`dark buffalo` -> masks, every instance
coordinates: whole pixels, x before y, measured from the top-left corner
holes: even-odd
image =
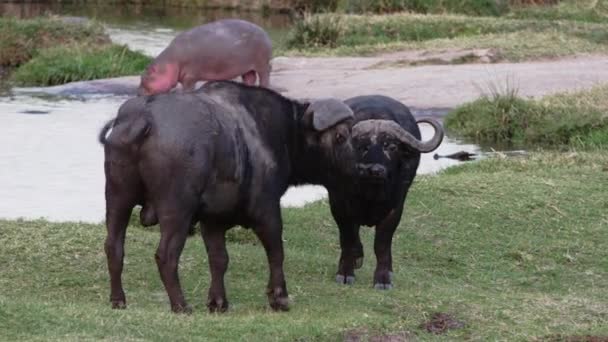
[[[432,151],[438,147],[443,138],[443,131],[439,123],[431,119],[422,119],[417,122],[426,122],[432,125],[436,132],[429,142],[420,142],[421,136],[416,121],[406,106],[396,100],[383,96],[376,95],[355,97],[345,101],[353,110],[355,117],[351,138],[355,156],[355,175],[351,177],[346,176],[333,183],[325,184],[328,189],[331,211],[339,228],[341,252],[336,279],[338,283],[352,284],[355,280],[354,269],[362,267],[363,249],[359,235],[360,225],[375,226],[374,250],[377,262],[374,278],[374,287],[380,289],[388,289],[392,287],[392,258],[391,249],[393,234],[401,219],[407,193],[415,177],[420,160],[420,154]]]
[[[224,311],[228,308],[223,279],[229,262],[225,242],[225,232],[235,225],[253,228],[266,251],[270,269],[267,295],[271,307],[276,310],[288,310],[288,294],[283,270],[282,221],[279,201],[289,185],[324,182],[328,174],[340,175],[339,163],[349,163],[353,152],[350,144],[351,110],[340,101],[328,99],[310,103],[300,103],[286,98],[268,89],[243,85],[227,81],[207,83],[200,91],[132,98],[121,105],[116,118],[103,127],[99,138],[105,149],[107,239],[105,244],[111,283],[111,303],[114,308],[125,308],[126,302],[121,280],[123,264],[125,232],[133,206],[145,203],[142,218],[149,224],[160,221],[161,237],[155,256],[159,271],[174,312],[189,312],[178,278],[178,262],[189,228],[197,221],[201,223],[202,236],[208,253],[211,279],[207,305],[210,311]]]

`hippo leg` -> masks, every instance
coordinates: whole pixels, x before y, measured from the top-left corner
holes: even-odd
[[[138,191],[133,191],[133,184],[137,184],[135,173],[137,169],[130,167],[124,167],[111,163],[106,163],[106,214],[107,236],[105,241],[104,248],[106,255],[111,287],[110,300],[113,309],[122,309],[126,308],[126,299],[122,284],[122,277],[124,254],[125,234],[132,211],[137,201],[137,195]]]
[[[259,67],[257,71],[259,75],[260,79],[259,84],[262,87],[269,88],[270,84],[270,73],[271,69],[270,64],[266,64],[264,65]]]
[[[241,76],[244,84],[251,86],[255,86],[256,85],[257,77],[256,72],[253,70],[247,72]]]
[[[403,205],[400,205],[395,209],[379,224],[376,227],[374,243],[374,250],[377,261],[376,269],[374,273],[374,288],[379,289],[390,289],[393,287],[392,280],[392,253],[391,249],[393,236],[401,217],[403,209]]]
[[[161,278],[170,300],[172,311],[178,313],[191,313],[191,308],[186,304],[180,283],[178,273],[179,258],[183,249],[192,220],[194,210],[188,208],[193,206],[187,205],[190,203],[195,203],[195,201],[181,201],[174,199],[172,200],[167,200],[159,206],[158,210],[161,232],[161,239],[155,257]]]
[[[195,87],[197,81],[196,78],[190,77],[185,77],[185,78],[181,80],[182,87],[182,91],[192,91],[196,88]]]
[[[224,276],[228,266],[229,258],[226,246],[225,237],[226,227],[222,227],[208,224],[201,223],[201,232],[207,252],[209,260],[209,265],[211,276],[211,285],[208,294],[207,306],[210,312],[225,312],[228,308],[228,302],[226,296],[224,282]]]
[[[270,276],[266,292],[271,308],[276,311],[285,311],[289,310],[288,303],[288,296],[283,268],[284,252],[282,242],[282,232],[283,228],[281,216],[280,207],[278,206],[261,211],[266,213],[258,225],[253,230],[261,242],[266,252],[270,270]]]

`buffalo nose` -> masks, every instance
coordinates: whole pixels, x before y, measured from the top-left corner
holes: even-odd
[[[357,170],[359,174],[363,176],[367,176],[369,168],[369,166],[367,165],[361,164],[357,164]]]
[[[386,177],[386,168],[383,166],[379,164],[359,164],[358,163],[357,168],[358,171],[361,176],[374,177],[383,178],[381,177]]]
[[[386,169],[381,165],[376,164],[371,166],[369,172],[371,176],[378,177],[385,177],[386,173]]]

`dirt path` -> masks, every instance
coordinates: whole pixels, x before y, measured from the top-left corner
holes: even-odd
[[[286,95],[296,97],[317,97],[332,96],[343,98],[364,94],[378,93],[394,97],[411,106],[421,108],[451,108],[479,97],[482,92],[493,86],[504,88],[507,83],[518,89],[521,96],[540,96],[556,92],[590,87],[598,83],[608,82],[608,56],[580,56],[580,57],[551,61],[516,63],[440,65],[394,68],[374,68],[384,58],[277,58],[273,62],[272,84],[287,89]]]
[[[376,93],[394,97],[413,107],[422,108],[450,108],[475,99],[490,87],[504,88],[507,83],[516,88],[521,96],[540,96],[560,91],[573,90],[592,86],[598,83],[608,82],[608,56],[581,56],[562,60],[519,63],[432,65],[405,67],[391,67],[384,62],[395,62],[395,57],[327,58],[306,58],[278,57],[273,60],[273,73],[270,79],[274,87],[284,90],[286,95],[296,98],[310,98],[332,96],[344,99],[352,96]],[[56,87],[17,89],[17,91],[40,91],[57,94],[76,94],[97,93],[134,94],[140,77],[132,76],[113,79],[88,82],[79,82]]]

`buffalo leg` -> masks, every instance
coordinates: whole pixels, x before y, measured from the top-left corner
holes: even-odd
[[[226,229],[223,227],[219,227],[212,225],[204,225],[201,221],[201,232],[207,252],[209,260],[209,265],[211,276],[211,285],[208,294],[207,306],[210,312],[225,312],[228,308],[228,302],[226,296],[224,282],[224,276],[228,266],[229,260],[229,256],[226,247],[225,235]]]
[[[126,230],[132,210],[134,206],[134,202],[122,198],[107,201],[106,215],[107,231],[107,235],[104,247],[106,254],[111,286],[110,300],[113,308],[117,308],[121,309],[126,307],[126,300],[121,277],[123,269],[124,249]]]
[[[363,246],[361,241],[360,238],[359,232],[360,226],[357,225],[355,229],[355,236],[356,238],[355,243],[353,247],[354,265],[355,270],[356,269],[360,269],[362,267],[364,258]]]
[[[270,271],[270,275],[267,290],[267,294],[270,306],[276,311],[286,311],[289,309],[288,304],[288,296],[283,268],[284,256],[282,241],[282,222],[279,206],[270,210],[271,214],[258,225],[255,227],[254,231],[264,247],[267,255]]]
[[[336,282],[340,284],[353,284],[355,280],[354,270],[357,265],[357,259],[360,259],[362,264],[362,256],[363,252],[359,236],[359,226],[351,223],[338,222],[341,253],[336,278]]]
[[[374,274],[374,287],[377,289],[390,289],[393,287],[392,282],[392,253],[391,249],[393,236],[401,217],[402,209],[394,209],[389,214],[381,223],[376,226],[376,229],[374,243],[374,250],[377,261],[377,265]]]
[[[132,168],[116,164],[110,161],[106,161],[104,167],[106,178],[105,197],[106,195],[106,216],[107,236],[105,241],[104,248],[106,255],[111,287],[110,300],[112,308],[121,309],[126,307],[126,299],[122,284],[122,276],[124,256],[124,247],[126,231],[131,214],[137,200],[136,195],[139,191],[139,183],[137,178],[136,171]]]
[[[192,220],[192,215],[186,212],[186,208],[181,207],[180,209],[166,210],[159,210],[159,218],[161,230],[161,239],[155,257],[161,278],[170,300],[172,311],[178,313],[182,312],[187,313],[191,313],[191,308],[186,304],[178,276],[178,269],[179,259],[185,243]]]
[[[363,247],[360,240],[359,233],[359,226],[352,220],[348,214],[353,208],[344,207],[345,199],[332,196],[332,192],[330,192],[330,206],[331,212],[338,226],[341,251],[340,259],[338,265],[338,270],[336,276],[336,282],[340,284],[353,284],[355,279],[354,269],[361,268],[363,261]]]

